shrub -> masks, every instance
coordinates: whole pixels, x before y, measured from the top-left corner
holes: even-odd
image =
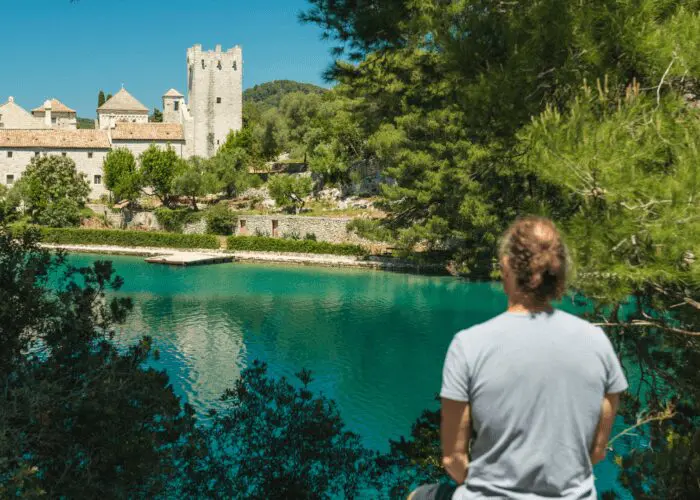
[[[363,256],[367,254],[366,250],[358,245],[344,244],[337,244],[307,240],[297,240],[251,236],[232,236],[227,239],[227,246],[228,250],[253,251],[288,252],[301,253],[344,255]]]
[[[120,230],[100,230],[69,228],[50,228],[40,227],[43,243],[64,244],[79,244],[112,245],[135,247],[199,248],[218,249],[220,244],[214,235],[189,235],[160,232],[126,231]],[[20,230],[20,226],[14,226],[15,233]]]
[[[154,211],[158,223],[167,231],[180,233],[186,224],[201,220],[202,214],[194,211],[188,208],[178,209],[172,209],[161,207]]]
[[[235,226],[237,219],[236,215],[230,210],[226,204],[218,204],[210,207],[205,213],[205,217],[207,225],[207,232],[213,234],[229,236],[233,233],[233,227]]]
[[[317,237],[315,233],[308,233],[304,236],[304,240],[311,241],[317,241]]]
[[[304,198],[308,196],[311,192],[313,187],[312,177],[283,174],[271,177],[268,183],[268,190],[271,196],[280,207],[291,209],[298,213],[304,205]]]

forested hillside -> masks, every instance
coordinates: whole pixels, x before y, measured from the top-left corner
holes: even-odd
[[[286,95],[291,93],[298,92],[305,94],[322,94],[328,90],[312,84],[286,80],[276,80],[254,86],[244,91],[243,96],[244,103],[255,103],[265,110],[271,107],[278,107],[282,98]]]

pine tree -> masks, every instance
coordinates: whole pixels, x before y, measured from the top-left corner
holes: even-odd
[[[97,106],[98,108],[102,106],[106,101],[104,92],[102,91],[104,90],[100,90],[98,94],[98,102]]]

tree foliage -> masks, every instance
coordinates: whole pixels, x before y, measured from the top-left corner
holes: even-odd
[[[67,266],[64,254],[53,255],[37,246],[37,234],[31,231],[13,235],[3,229],[0,233],[0,376],[2,380],[0,419],[3,430],[0,440],[0,497],[44,495],[50,497],[109,497],[156,496],[171,488],[173,481],[187,489],[187,468],[194,460],[195,427],[191,408],[181,406],[164,373],[141,367],[153,355],[151,340],[146,338],[121,350],[114,343],[115,325],[123,321],[131,307],[131,300],[123,297],[107,297],[107,290],[118,290],[122,284],[109,262],[98,261],[92,266],[78,269]]]
[[[137,200],[141,192],[141,178],[137,170],[136,160],[131,152],[125,148],[117,148],[109,151],[105,157],[103,164],[104,181],[105,185],[114,195],[116,201],[125,200],[133,201]]]
[[[312,179],[308,176],[281,175],[277,175],[270,178],[268,184],[268,188],[270,195],[279,206],[293,210],[298,213],[303,207],[305,203],[304,199],[311,194],[313,183]]]
[[[170,206],[171,202],[171,198],[175,192],[174,180],[182,173],[186,166],[170,146],[163,150],[154,145],[152,145],[140,155],[140,168],[139,172],[143,186],[147,186],[153,189],[153,193],[158,197],[165,206]]]
[[[390,214],[378,227],[368,224],[374,233],[391,234],[396,245],[405,249],[425,248],[449,255],[460,272],[474,276],[493,276],[497,235],[518,215],[533,213],[552,216],[563,229],[579,268],[574,287],[595,303],[592,318],[606,326],[630,373],[641,373],[640,389],[624,397],[622,414],[627,424],[636,425],[639,417],[665,416],[640,427],[652,446],[639,447],[640,440],[629,443],[635,451],[615,459],[623,468],[621,483],[639,498],[691,498],[697,496],[699,394],[697,374],[700,288],[697,259],[700,244],[698,202],[698,104],[700,69],[696,55],[700,42],[700,2],[667,0],[567,2],[533,0],[511,3],[483,1],[313,0],[301,20],[318,24],[345,57],[331,67],[327,75],[339,82],[332,93],[347,99],[367,156],[391,181],[383,186],[383,208]],[[320,167],[337,161],[324,140],[317,159]]]
[[[80,220],[80,210],[84,205],[90,192],[90,187],[84,174],[77,172],[75,162],[67,157],[53,155],[33,157],[20,180],[16,182],[12,189],[19,200],[23,202],[25,211],[33,222],[51,227],[63,227],[77,225]]]

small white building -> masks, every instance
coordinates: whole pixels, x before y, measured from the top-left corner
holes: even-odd
[[[125,123],[117,123],[114,128],[109,130],[111,142],[113,148],[125,148],[130,150],[133,155],[137,157],[145,151],[149,146],[154,145],[161,149],[165,149],[170,146],[181,158],[187,158],[186,145],[183,126],[179,124],[159,123]]]
[[[45,126],[43,120],[38,119],[22,107],[17,104],[12,96],[10,96],[7,102],[1,105],[0,106],[0,129],[31,129],[44,128]]]

